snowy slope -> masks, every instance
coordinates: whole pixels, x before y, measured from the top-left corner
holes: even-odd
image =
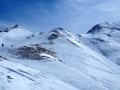
[[[99,24],[95,25],[90,31],[89,30],[87,34],[80,38],[84,43],[94,50],[98,52],[106,57],[117,64],[120,65],[120,59],[119,61],[120,57],[120,38],[119,40],[120,36],[120,23],[116,23],[108,24],[110,23],[105,23],[103,24]]]
[[[2,44],[2,43],[7,47],[8,45],[8,47],[14,44],[20,44],[21,42],[21,40],[28,38],[27,37],[32,35],[32,33],[24,28],[20,27],[22,26],[15,25],[15,26],[11,28],[7,28],[6,30],[0,31],[0,44]],[[20,43],[19,43],[19,42],[20,42]]]
[[[95,34],[82,34],[80,35],[72,33],[61,28],[56,28],[49,33],[37,33],[31,36],[31,35],[26,38],[22,37],[22,39],[18,39],[18,41],[14,41],[13,47],[1,47],[0,50],[0,55],[8,59],[9,60],[4,60],[0,62],[1,68],[1,72],[6,74],[2,76],[5,77],[7,74],[12,77],[14,76],[15,80],[12,79],[14,83],[7,84],[9,83],[3,83],[7,81],[4,78],[0,77],[1,81],[0,84],[2,87],[7,85],[6,90],[13,90],[10,88],[14,88],[14,85],[19,87],[18,83],[19,84],[25,80],[27,81],[27,82],[23,88],[27,88],[27,90],[31,88],[35,90],[120,90],[120,67],[101,54],[98,47],[94,48],[95,46],[91,43],[96,43],[95,40],[96,40],[103,41],[100,39],[95,39],[94,41],[93,37],[98,36]],[[16,50],[16,52],[18,52],[22,50],[16,48],[22,47],[22,46],[26,47],[21,49],[24,51],[24,52],[29,51],[31,53],[38,52],[33,55],[35,56],[39,55],[40,57],[44,57],[44,59],[32,60],[31,58],[25,57],[24,60],[20,58],[19,54],[15,54],[11,53],[11,50]],[[43,50],[43,48],[41,52],[37,51],[39,46],[47,49],[47,51]],[[55,52],[55,55],[50,55],[52,54],[48,53],[49,50]],[[107,38],[106,34],[97,34],[100,35],[104,35],[100,37],[106,36]],[[11,74],[6,73],[10,70],[11,70]],[[20,82],[16,83],[17,80],[18,82],[18,76]],[[11,40],[6,43],[11,43]],[[4,67],[7,67],[11,69],[7,69]],[[30,82],[31,86],[28,86]],[[40,76],[38,77],[34,77],[35,74],[35,76]],[[38,83],[39,81],[39,84],[35,84]],[[32,78],[32,80],[29,79]]]
[[[0,59],[1,60],[0,63],[0,90],[22,90],[20,89],[25,90],[78,90],[78,89],[66,84],[63,82],[49,75],[47,75],[37,70],[35,70],[20,64],[12,62],[12,61],[4,59]]]
[[[4,37],[13,38],[23,36],[28,36],[32,34],[32,33],[24,28],[23,28],[20,26],[19,25],[15,25],[15,26],[11,28],[7,28],[7,29],[0,32],[0,37]]]

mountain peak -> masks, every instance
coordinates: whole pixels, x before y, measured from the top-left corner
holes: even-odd
[[[65,30],[63,28],[59,27],[57,28],[55,28],[51,31],[50,32],[51,34],[62,35],[64,34]]]
[[[62,31],[64,31],[64,29],[60,27],[56,28],[55,28],[50,32],[58,33]]]
[[[20,26],[16,24],[13,28],[20,28],[22,26]]]
[[[104,32],[107,28],[107,31],[109,28],[109,31],[113,30],[111,31],[115,30],[119,30],[120,32],[120,21],[119,23],[113,22],[115,23],[111,23],[105,22],[106,23],[97,24],[90,29],[87,33],[93,34],[94,33]]]
[[[60,27],[56,28],[55,28],[51,31],[50,32],[50,37],[49,35],[48,39],[51,40],[55,39],[61,36],[63,36],[64,29]]]
[[[7,37],[15,37],[24,36],[28,36],[32,34],[31,32],[26,29],[21,27],[22,26],[16,25],[14,27],[5,29],[5,30],[0,31],[2,33],[0,33],[2,38],[2,36]]]

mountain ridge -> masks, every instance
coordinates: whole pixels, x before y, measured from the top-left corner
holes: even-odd
[[[88,33],[92,33],[90,34],[94,33],[97,33],[101,31],[103,29],[115,30],[113,29],[120,31],[120,23],[112,23],[104,22],[106,23],[97,24],[91,28],[92,29],[87,32]]]
[[[30,88],[36,90],[119,90],[120,88],[120,68],[119,63],[115,62],[117,58],[119,62],[119,52],[120,52],[119,48],[120,44],[117,40],[119,35],[116,33],[112,33],[110,34],[111,36],[106,35],[106,33],[102,33],[100,34],[96,33],[92,34],[88,33],[89,34],[76,34],[65,30],[61,28],[56,28],[54,29],[48,33],[44,33],[42,32],[34,34],[33,33],[27,34],[26,35],[19,38],[13,39],[15,38],[8,39],[8,37],[0,37],[2,42],[3,44],[4,42],[4,47],[0,46],[0,56],[1,54],[0,63],[0,70],[3,74],[4,75],[0,75],[0,89],[3,90],[12,90],[16,89],[22,85],[24,90],[30,90]],[[19,83],[15,82],[19,79]],[[114,57],[115,56],[114,60],[110,58]],[[116,52],[115,54],[116,50],[118,50],[117,53]],[[114,36],[117,35],[117,37]],[[115,44],[118,43],[118,45]],[[26,82],[28,83],[23,83]],[[24,84],[19,84],[22,83]]]

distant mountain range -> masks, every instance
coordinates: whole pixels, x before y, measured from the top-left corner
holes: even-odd
[[[31,32],[18,25],[13,26],[15,27],[4,29],[6,30],[0,30],[0,86],[0,90],[120,90],[120,23],[111,23],[106,22],[104,23],[98,24],[93,27],[85,34],[76,34],[59,27],[52,30],[48,33],[40,32],[34,34]]]

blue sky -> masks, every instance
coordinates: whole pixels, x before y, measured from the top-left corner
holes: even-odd
[[[16,24],[18,24],[23,27],[33,32],[39,32],[41,31],[48,32],[54,28],[59,27],[61,27],[69,31],[71,31],[77,33],[85,33],[94,25],[98,23],[107,22],[119,22],[120,12],[120,4],[119,6],[120,1],[118,0],[0,0],[0,29],[3,29],[8,27],[12,27]]]

